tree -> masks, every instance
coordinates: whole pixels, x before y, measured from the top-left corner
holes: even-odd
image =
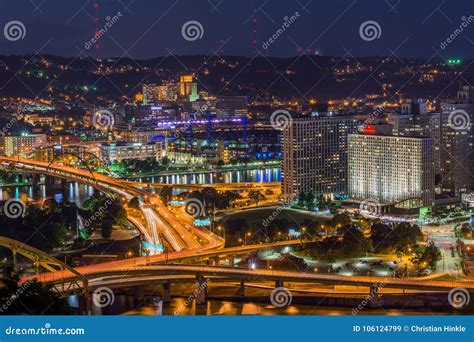
[[[62,212],[62,207],[55,207],[43,209],[33,205],[27,205],[24,216],[16,218],[10,218],[5,215],[0,215],[0,227],[2,227],[2,231],[1,235],[23,242],[25,242],[32,246],[42,250],[48,251],[60,246],[65,242],[68,228],[67,217]],[[39,223],[47,223],[45,224],[37,224]]]
[[[122,203],[119,199],[116,198],[115,197],[107,208],[105,219],[107,219],[113,222],[113,224],[124,224],[127,220],[127,215]]]
[[[438,248],[431,242],[428,246],[418,246],[415,252],[415,256],[413,257],[412,261],[419,269],[423,269],[428,267],[432,269],[432,270],[436,270],[437,263],[441,258],[441,253]]]
[[[381,223],[374,223],[371,227],[371,236],[372,244],[376,252],[381,252],[386,250],[389,245],[389,241],[388,238],[391,233],[392,233],[391,229],[387,224]]]
[[[405,253],[422,238],[422,233],[420,227],[406,222],[401,222],[395,225],[389,225],[378,222],[372,225],[371,230],[371,240],[376,252],[398,252]]]
[[[137,211],[140,207],[140,202],[138,197],[136,196],[135,195],[128,203],[128,207],[132,209],[137,209]]]
[[[469,223],[463,223],[461,226],[460,231],[459,229],[462,238],[471,239],[472,239],[472,225]]]
[[[168,167],[170,163],[170,161],[169,157],[165,156],[161,159],[161,163],[164,167]]]
[[[23,283],[20,283],[18,274],[14,273],[11,266],[5,267],[3,275],[0,280],[4,284],[0,289],[0,301],[5,304],[1,309],[1,314],[8,315],[58,315],[71,313],[65,298],[61,298],[57,292],[53,291],[51,285],[44,285],[34,280],[30,280]]]
[[[101,222],[101,236],[105,239],[110,239],[113,229],[113,221],[109,219],[106,219]]]
[[[304,191],[300,191],[298,195],[298,206],[304,206],[305,202],[306,196]]]
[[[308,191],[305,196],[305,205],[308,210],[311,211],[314,209],[314,201],[315,197],[313,192],[312,191]]]
[[[251,199],[257,206],[260,201],[265,199],[266,198],[262,193],[260,190],[250,190],[248,194],[249,199]]]
[[[348,256],[353,257],[359,257],[372,250],[372,246],[371,243],[358,228],[354,226],[349,226],[351,227],[347,227],[344,233],[342,243],[342,253]]]
[[[167,206],[172,197],[173,192],[173,188],[170,186],[164,186],[161,190],[159,196],[160,194],[160,197]]]

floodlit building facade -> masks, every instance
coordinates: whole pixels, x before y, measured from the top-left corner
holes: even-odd
[[[433,206],[435,198],[435,181],[434,138],[418,138],[394,136],[354,134],[348,136],[348,191],[351,198],[359,200],[375,200],[384,205],[389,205],[413,199],[413,206]]]

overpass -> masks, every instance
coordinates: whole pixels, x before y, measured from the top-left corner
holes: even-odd
[[[104,175],[89,172],[60,165],[49,165],[45,163],[23,159],[0,157],[0,165],[7,166],[13,164],[16,169],[23,172],[37,172],[85,183],[106,191],[120,194],[127,198],[131,198],[137,195],[142,196],[151,212],[150,216],[156,223],[156,229],[164,229],[174,236],[179,236],[178,248],[172,253],[163,254],[111,262],[95,265],[79,267],[73,271],[66,269],[36,276],[39,281],[55,284],[71,282],[74,286],[63,287],[62,292],[68,292],[83,286],[78,279],[77,272],[95,286],[104,283],[104,278],[114,278],[115,282],[122,284],[147,285],[151,278],[163,276],[171,280],[175,277],[194,277],[200,283],[211,277],[222,279],[226,281],[238,281],[242,283],[258,279],[262,281],[275,281],[275,286],[282,286],[283,282],[327,284],[331,285],[367,286],[372,288],[376,284],[384,283],[384,287],[393,288],[413,289],[431,291],[446,291],[457,286],[463,287],[470,290],[474,290],[474,282],[431,281],[415,279],[403,279],[356,276],[352,277],[272,270],[251,270],[213,266],[191,265],[165,265],[149,266],[150,264],[161,263],[169,261],[179,261],[235,255],[260,249],[299,243],[299,241],[290,242],[286,241],[277,244],[244,246],[227,249],[220,249],[223,244],[223,240],[211,233],[197,229],[189,230],[178,220],[174,219],[172,214],[157,197],[143,190],[136,188]],[[193,234],[201,236],[209,242],[203,246],[196,242]]]
[[[125,198],[130,199],[135,196],[140,196],[145,200],[145,205],[141,208],[148,222],[148,230],[142,232],[151,244],[157,244],[158,233],[165,237],[174,250],[179,251],[185,249],[195,249],[201,247],[195,238],[196,235],[203,236],[203,232],[193,227],[187,228],[181,222],[175,218],[163,203],[157,196],[146,191],[123,183],[118,180],[102,174],[61,165],[31,160],[23,158],[18,158],[0,157],[0,165],[6,168],[13,166],[16,172],[22,172],[44,174],[64,179],[80,182],[94,187],[109,193],[119,194]],[[221,244],[224,242],[216,236],[211,236],[210,244],[215,245]]]
[[[333,285],[343,285],[353,287],[369,287],[371,292],[375,287],[382,285],[387,288],[422,291],[439,291],[446,292],[455,287],[462,287],[474,292],[474,281],[436,281],[427,279],[411,278],[404,279],[384,277],[325,275],[327,274],[261,269],[248,269],[218,266],[175,264],[187,261],[196,262],[204,259],[225,258],[265,249],[295,245],[301,242],[297,240],[292,240],[266,244],[259,244],[229,248],[194,251],[190,250],[170,253],[167,257],[163,255],[158,255],[111,262],[95,265],[74,268],[88,280],[91,289],[103,286],[112,287],[141,287],[153,284],[162,284],[164,291],[170,292],[170,284],[176,282],[202,283],[209,279],[213,282],[240,282],[242,294],[246,282],[275,282],[275,287],[281,287],[286,282],[304,284]],[[66,271],[61,271],[34,276],[40,281],[53,284],[58,288],[61,284],[76,281],[76,275]],[[72,290],[70,286],[62,291],[66,293]],[[174,264],[164,264],[169,262]]]
[[[192,250],[185,250],[163,254],[153,255],[108,262],[92,265],[75,267],[74,270],[78,272],[86,278],[90,275],[93,275],[104,270],[125,269],[165,263],[190,261],[194,262],[218,257],[221,258],[232,258],[236,256],[260,250],[289,246],[293,246],[302,243],[298,240],[292,240],[288,241],[283,241],[266,244],[256,244],[236,247],[224,248],[219,248],[222,246],[208,245]],[[67,270],[63,270],[30,277],[25,277],[25,279],[34,278],[46,283],[69,280],[73,279],[77,276]]]
[[[144,287],[151,284],[162,286],[162,297],[165,302],[171,301],[171,284],[176,283],[195,283],[198,289],[205,289],[208,283],[230,282],[240,284],[238,292],[241,297],[245,297],[245,283],[266,282],[274,282],[276,288],[284,287],[285,282],[295,284],[307,284],[341,286],[341,285],[356,288],[367,287],[370,294],[378,293],[379,288],[411,290],[430,292],[448,292],[455,288],[460,287],[474,293],[474,282],[456,281],[421,281],[415,278],[402,279],[382,277],[349,276],[330,275],[288,271],[257,269],[251,270],[245,269],[214,266],[190,265],[172,265],[144,266],[112,269],[112,270],[102,269],[88,275],[89,287],[93,289],[106,286],[110,288],[123,287],[133,288],[138,298],[143,298]],[[198,303],[205,303],[207,291],[193,291]],[[54,282],[56,288],[61,284],[68,284],[58,280],[58,285]]]

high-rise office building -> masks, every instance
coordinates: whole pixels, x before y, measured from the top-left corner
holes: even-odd
[[[441,170],[441,179],[442,191],[450,194],[454,196],[458,196],[463,193],[469,192],[474,190],[474,132],[473,128],[474,110],[474,87],[463,86],[459,89],[456,99],[446,100],[441,103],[441,139],[440,148]]]
[[[357,131],[357,121],[351,116],[321,116],[306,118],[293,118],[288,126],[282,131],[282,148],[283,152],[282,171],[282,193],[289,196],[297,195],[302,191],[312,191],[315,195],[344,196],[347,192],[347,135]]]
[[[146,105],[156,103],[158,100],[158,87],[154,84],[145,84],[142,89],[143,99],[143,105]]]
[[[157,92],[158,100],[163,101],[176,101],[178,97],[178,84],[173,82],[164,82],[163,84],[157,87]]]
[[[393,128],[393,135],[408,137],[416,137],[420,138],[425,137],[430,137],[434,139],[434,148],[435,170],[436,174],[440,174],[441,164],[440,148],[441,138],[441,117],[440,113],[430,113],[426,112],[426,104],[420,99],[416,101],[410,100],[403,103],[401,113],[392,113],[387,115],[386,120]]]
[[[433,146],[434,142],[432,138],[417,138],[386,135],[350,134],[348,138],[348,184],[349,196],[354,199],[362,201],[367,200],[375,200],[384,205],[390,205],[412,199],[414,207],[430,206],[434,204],[435,195],[434,188],[435,176],[433,152]]]
[[[181,77],[180,75],[179,90],[179,96],[182,98],[190,101],[193,102],[199,99],[198,88],[193,75],[182,75]]]

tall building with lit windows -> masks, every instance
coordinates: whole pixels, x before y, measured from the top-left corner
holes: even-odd
[[[182,75],[181,77],[180,75],[179,89],[179,93],[180,97],[190,101],[191,102],[193,102],[199,99],[197,84],[194,79],[194,75]]]
[[[440,150],[441,168],[441,188],[442,192],[457,196],[474,191],[474,178],[473,174],[474,164],[474,87],[463,86],[458,90],[456,99],[447,99],[441,102],[441,146]]]
[[[33,149],[45,146],[47,145],[47,138],[46,134],[20,134],[22,135],[8,136],[0,137],[0,154],[8,157],[16,155],[22,153],[27,153],[32,151]]]
[[[162,143],[134,143],[119,142],[115,143],[100,143],[99,148],[100,156],[106,163],[110,164],[114,162],[119,162],[123,160],[134,160],[132,159],[142,160],[149,159],[160,160],[163,155],[163,147]]]
[[[357,131],[357,122],[353,116],[318,116],[306,118],[293,118],[290,125],[282,131],[282,148],[283,152],[282,171],[282,193],[290,196],[298,195],[301,191],[311,191],[317,196],[321,195],[330,196],[345,196],[347,192],[347,135]]]
[[[358,200],[375,200],[384,205],[395,204],[412,199],[412,207],[433,206],[435,197],[435,174],[434,149],[434,138],[418,138],[387,135],[350,134],[348,138],[348,188],[350,198]]]
[[[154,84],[144,84],[142,90],[142,99],[143,105],[146,105],[157,102],[158,98],[158,87]]]

